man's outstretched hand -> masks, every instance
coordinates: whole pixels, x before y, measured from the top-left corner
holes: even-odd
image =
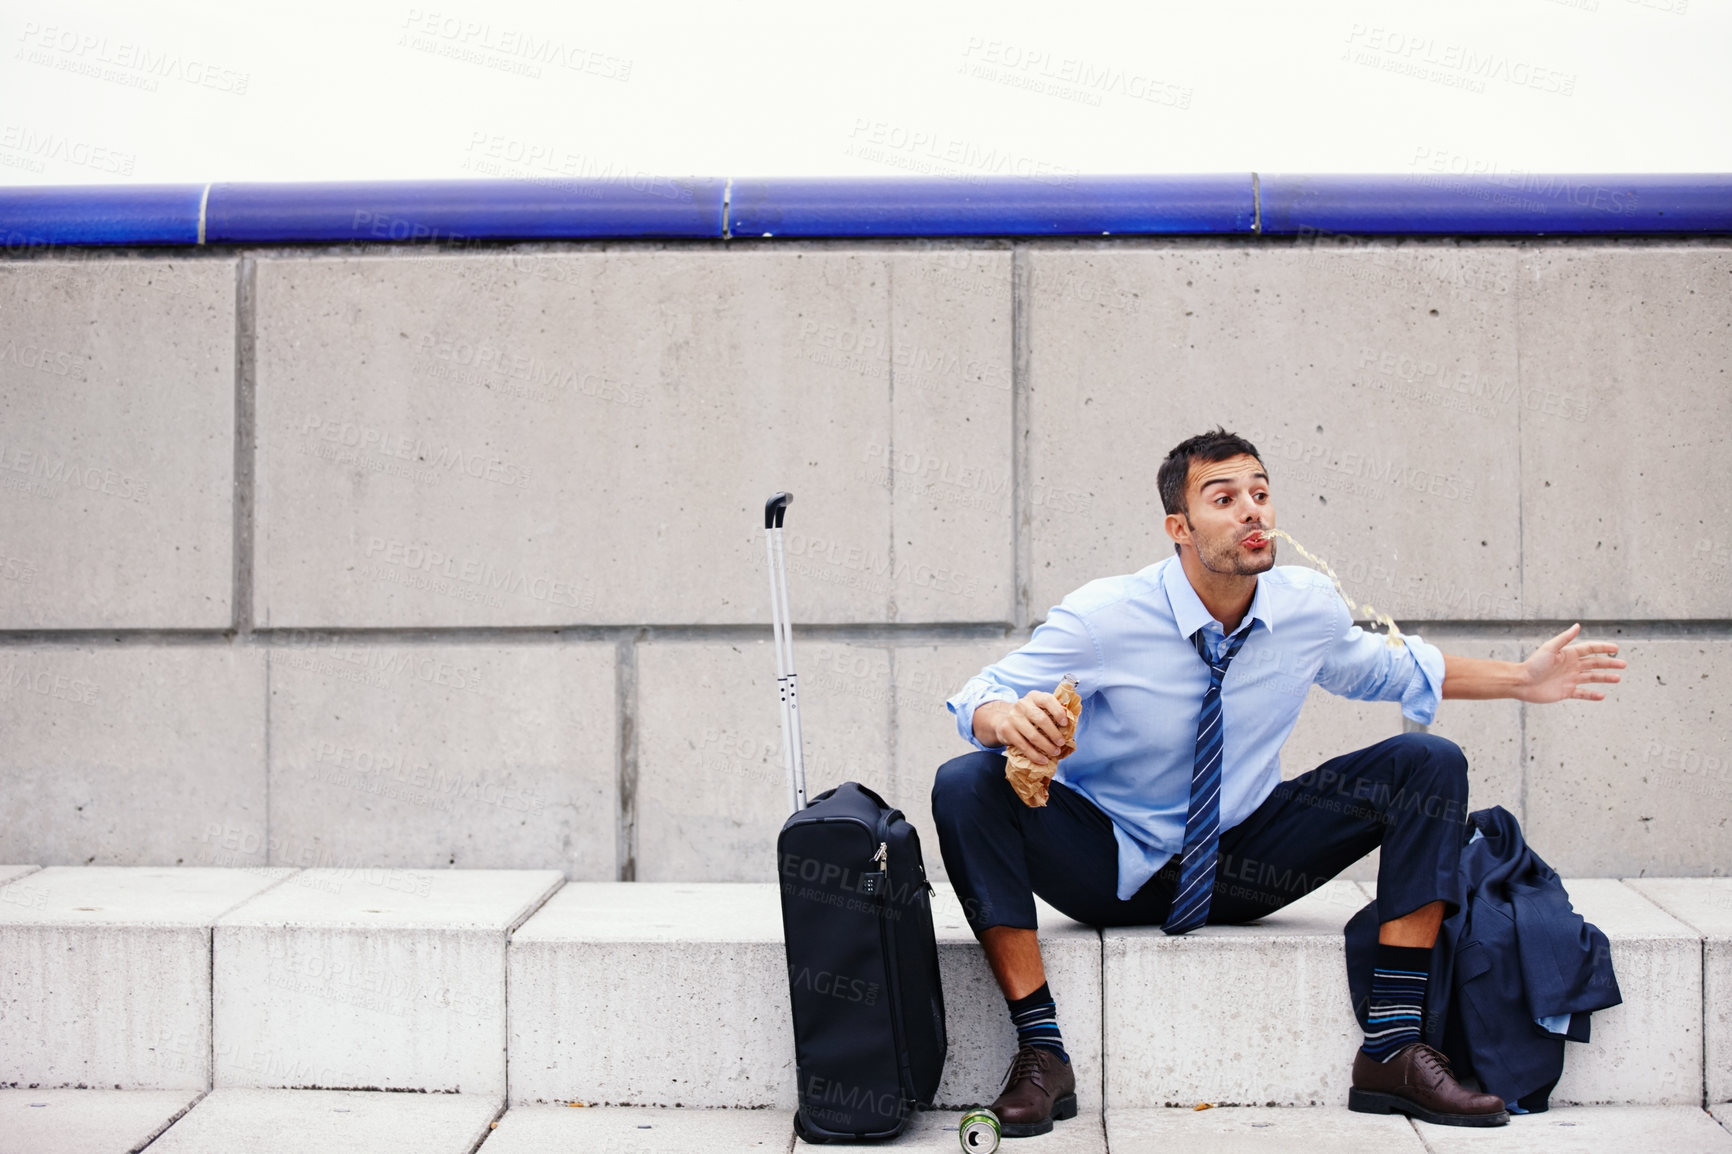
[[[1570,643],[1582,627],[1577,623],[1547,641],[1520,665],[1525,680],[1518,698],[1533,703],[1551,703],[1568,699],[1603,700],[1606,691],[1595,688],[1595,684],[1616,683],[1622,679],[1616,671],[1626,667],[1627,662],[1616,657],[1618,645],[1608,642]]]

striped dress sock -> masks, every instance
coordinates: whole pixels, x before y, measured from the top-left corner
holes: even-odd
[[[1379,943],[1377,951],[1368,1008],[1366,1033],[1362,1048],[1365,1053],[1379,1061],[1387,1061],[1405,1046],[1420,1041],[1425,997],[1432,951],[1428,948],[1404,948]]]
[[[1056,1007],[1047,982],[1021,999],[1007,1000],[1013,1025],[1016,1029],[1018,1046],[1031,1045],[1042,1046],[1055,1050],[1065,1062],[1069,1061],[1056,1020]]]

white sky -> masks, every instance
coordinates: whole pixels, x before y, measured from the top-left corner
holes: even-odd
[[[1732,0],[1338,0],[1247,2],[868,4],[684,2],[620,3],[466,0],[413,4],[368,0],[218,3],[0,0],[0,184],[661,175],[864,175],[906,172],[1677,172],[1732,171]]]

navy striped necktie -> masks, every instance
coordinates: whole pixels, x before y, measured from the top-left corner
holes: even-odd
[[[1207,917],[1216,873],[1220,827],[1220,797],[1224,727],[1221,702],[1222,684],[1229,664],[1251,631],[1246,629],[1230,642],[1219,661],[1209,659],[1204,628],[1191,635],[1199,655],[1210,668],[1211,678],[1202,703],[1180,869],[1175,896],[1163,929],[1169,934],[1183,934],[1204,924]]]

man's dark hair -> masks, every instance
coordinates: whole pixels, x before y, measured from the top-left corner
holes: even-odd
[[[1185,494],[1190,464],[1194,460],[1210,463],[1221,461],[1240,455],[1249,455],[1261,462],[1260,455],[1254,446],[1245,439],[1218,426],[1216,429],[1187,438],[1170,451],[1160,466],[1157,475],[1157,485],[1165,514],[1187,514]]]

